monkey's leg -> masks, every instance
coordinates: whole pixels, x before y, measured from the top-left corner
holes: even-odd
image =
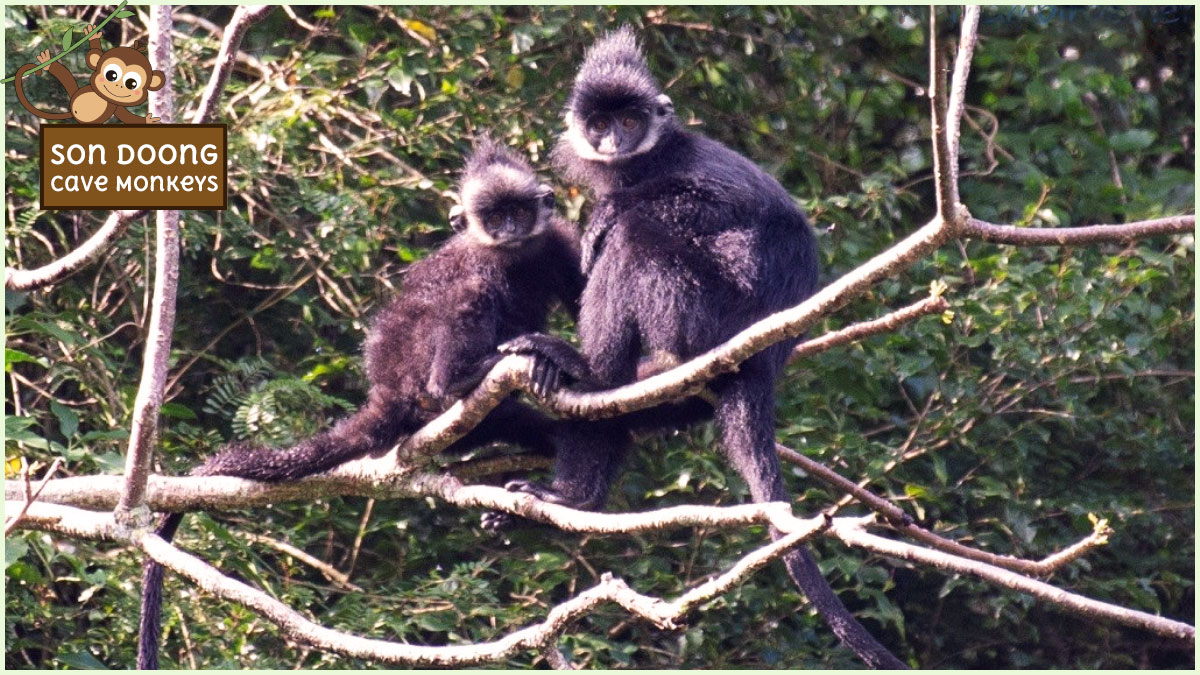
[[[747,482],[754,502],[791,501],[783,482],[774,443],[774,379],[763,358],[756,357],[745,363],[737,376],[713,384],[719,397],[715,417],[722,440],[722,449],[730,462]],[[805,548],[797,548],[782,558],[789,575],[830,626],[839,639],[872,668],[902,669],[907,667],[881,645],[855,618],[846,608],[823,577],[811,554]],[[777,539],[782,535],[772,529],[772,537]]]

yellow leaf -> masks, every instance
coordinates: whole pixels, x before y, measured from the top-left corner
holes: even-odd
[[[5,473],[6,479],[14,478],[20,475],[24,462],[22,456],[16,456],[7,459],[5,465]]]
[[[404,19],[402,23],[404,27],[418,34],[432,42],[437,40],[437,32],[430,26],[418,20],[414,20]]]

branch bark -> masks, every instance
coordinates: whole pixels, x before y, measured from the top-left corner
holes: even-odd
[[[962,234],[989,242],[1022,246],[1060,246],[1132,241],[1136,239],[1165,234],[1195,234],[1195,215],[1181,215],[1117,225],[1099,225],[1059,228],[1029,228],[994,224],[972,218],[967,220]]]
[[[224,30],[221,44],[208,85],[204,90],[197,108],[192,117],[192,123],[203,123],[213,119],[222,93],[233,67],[236,63],[236,56],[243,38],[250,26],[265,17],[274,7],[265,5],[259,6],[247,5],[236,8],[229,24]]]
[[[21,270],[9,267],[5,268],[5,287],[10,290],[19,291],[35,290],[61,281],[100,256],[123,234],[133,220],[145,214],[146,210],[124,210],[111,212],[102,226],[80,246],[64,256],[43,266],[30,270]]]
[[[154,285],[142,373],[134,403],[130,440],[126,455],[124,492],[114,514],[119,520],[126,522],[142,514],[147,480],[149,476],[158,427],[158,415],[162,404],[174,327],[179,269],[180,234],[179,229],[180,212],[167,210],[156,212],[156,244]],[[149,41],[157,63],[167,73],[173,72],[173,57],[171,45],[171,5],[154,5],[150,9]],[[175,117],[172,78],[167,78],[163,86],[151,99],[151,110],[165,121]]]
[[[1166,637],[1195,642],[1195,628],[1184,623],[1113,605],[1070,593],[1040,581],[1033,580],[1013,572],[982,563],[888,539],[867,533],[859,523],[853,523],[843,519],[837,519],[831,530],[832,535],[852,547],[864,549],[891,557],[932,566],[949,572],[972,575],[1000,586],[1025,593],[1047,602],[1052,606],[1080,616],[1141,629]]]

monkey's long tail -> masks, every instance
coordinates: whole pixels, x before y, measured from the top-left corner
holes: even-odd
[[[420,423],[416,407],[403,407],[382,399],[386,397],[372,397],[368,404],[330,429],[287,449],[276,450],[242,444],[231,444],[190,473],[195,476],[231,476],[273,483],[294,480],[326,471],[346,462],[390,447]],[[143,590],[139,628],[137,667],[143,670],[158,669],[158,649],[161,632],[162,587],[164,570],[161,564],[147,558],[143,566]],[[183,513],[168,513],[161,518],[156,534],[167,541],[171,541],[183,518]]]
[[[26,72],[37,67],[35,64],[25,64],[19,68],[14,77],[13,82],[16,94],[20,103],[30,112],[36,116],[43,119],[54,120],[61,120],[70,119],[74,116],[70,112],[60,113],[52,113],[44,111],[31,104],[25,95],[23,91],[22,79]]]

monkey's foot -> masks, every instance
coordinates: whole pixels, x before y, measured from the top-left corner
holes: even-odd
[[[521,492],[533,495],[541,501],[576,508],[586,508],[561,495],[548,486],[534,481],[520,479],[510,481],[504,485],[509,492]],[[481,526],[484,531],[494,535],[513,528],[524,519],[517,515],[506,512],[490,510],[484,512],[481,517]]]

